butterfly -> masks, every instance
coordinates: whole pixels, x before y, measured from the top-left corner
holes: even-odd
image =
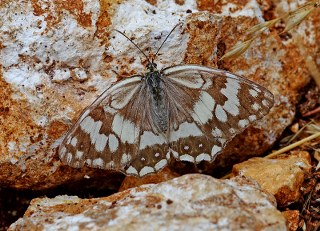
[[[63,163],[76,168],[80,168],[85,165],[96,168],[117,170],[126,174],[140,177],[157,172],[165,167],[173,159],[197,163],[204,161],[212,162],[223,150],[226,145],[236,134],[240,133],[253,122],[265,116],[273,106],[274,100],[272,93],[265,88],[253,82],[227,71],[193,64],[177,65],[158,70],[154,59],[150,60],[138,46],[123,33],[118,31],[137,47],[148,61],[146,74],[132,76],[118,81],[107,89],[89,106],[82,113],[77,121],[66,134],[59,148],[59,156]],[[161,48],[176,26],[169,33],[157,51],[155,57]]]

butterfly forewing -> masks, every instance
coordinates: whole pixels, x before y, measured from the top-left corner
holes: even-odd
[[[81,167],[85,164],[92,167],[118,170],[130,175],[142,176],[158,171],[167,165],[171,157],[184,161],[198,163],[202,161],[212,161],[222,150],[226,144],[231,138],[245,129],[250,123],[263,117],[269,111],[273,104],[273,96],[268,90],[250,81],[225,71],[194,65],[181,65],[164,69],[161,73],[161,88],[164,103],[159,107],[155,106],[152,93],[148,90],[148,86],[143,76],[136,76],[122,80],[105,91],[92,105],[85,109],[79,119],[67,134],[59,148],[59,155],[63,162],[73,167]]]

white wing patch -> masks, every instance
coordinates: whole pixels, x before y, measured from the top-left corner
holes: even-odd
[[[127,105],[128,103],[132,98],[134,94],[136,94],[140,87],[139,85],[134,85],[127,87],[124,89],[122,88],[118,89],[114,92],[113,93],[111,100],[112,100],[110,105],[114,108],[117,109],[121,109]]]
[[[147,175],[147,174],[155,172],[154,168],[153,168],[149,166],[147,166],[143,167],[140,171],[139,174],[141,177]]]
[[[246,119],[241,119],[243,120],[239,120],[239,126],[243,128],[247,126],[249,123],[250,122]]]
[[[227,122],[228,118],[225,110],[224,109],[221,105],[217,105],[215,111],[215,115],[218,120],[222,122]]]
[[[250,89],[249,92],[251,96],[256,97],[258,96],[258,92],[254,89]]]
[[[200,163],[202,161],[211,161],[211,156],[210,155],[205,153],[203,153],[199,154],[196,158],[196,163]]]
[[[140,145],[139,149],[141,150],[146,148],[146,147],[155,145],[159,144],[163,144],[167,142],[166,141],[165,138],[160,135],[157,135],[152,132],[148,131],[144,131],[140,138]]]
[[[81,160],[84,154],[84,152],[80,151],[77,150],[76,153],[76,157],[75,155],[76,159]]]
[[[254,111],[257,111],[261,108],[259,104],[257,103],[253,103],[255,104],[251,104],[253,105],[251,106]]]
[[[161,160],[155,164],[155,167],[154,167],[156,171],[157,171],[163,168],[167,165],[167,160],[165,159],[163,159]]]
[[[212,147],[211,156],[215,156],[216,154],[222,150],[222,148],[216,145],[215,145]]]
[[[94,159],[92,162],[92,165],[95,167],[99,168],[103,168],[104,167],[104,163],[105,163],[103,159],[101,158],[96,158],[98,159]]]
[[[192,77],[185,78],[185,76],[183,75],[179,77],[178,76],[174,76],[176,77],[171,79],[173,80],[177,83],[187,87],[190,88],[198,89],[201,88],[204,83],[204,81],[199,74],[195,73]]]
[[[240,89],[240,85],[238,80],[231,78],[229,78],[227,79],[226,88],[221,89],[221,93],[227,97],[227,100],[223,106],[223,109],[228,112],[234,116],[240,115],[239,114],[239,108],[240,104],[239,99],[237,95],[238,95]]]
[[[139,128],[137,128],[133,122],[125,119],[120,115],[118,114],[117,113],[114,117],[112,125],[112,130],[119,136],[122,143],[124,143],[126,142],[130,144],[137,142],[139,134]]]
[[[212,128],[212,135],[215,137],[222,137],[223,135],[222,131],[218,128],[214,128],[213,130]]]
[[[90,136],[91,143],[95,145],[95,149],[100,152],[102,152],[104,149],[107,143],[108,138],[107,137],[106,135],[102,134],[100,134],[100,130],[102,125],[102,121],[99,121],[95,122],[93,118],[89,116],[87,116],[80,124],[80,126],[84,132],[88,133]],[[70,141],[72,142],[74,139],[74,138]]]
[[[106,146],[108,141],[108,137],[104,134],[99,134],[96,140],[95,145],[95,149],[99,152],[103,152]]]
[[[202,91],[200,95],[199,100],[194,104],[192,116],[193,119],[201,124],[205,124],[206,123],[211,119],[212,119],[213,115],[212,113],[215,105],[215,102],[213,98],[206,92]]]
[[[132,175],[139,175],[138,172],[134,167],[130,166],[126,171],[127,174]]]
[[[129,154],[123,153],[125,154],[122,154],[121,160],[121,164],[125,166],[126,165],[129,163],[130,163],[130,162],[132,158],[133,157]]]
[[[109,137],[109,148],[111,153],[112,153],[116,152],[119,146],[119,142],[117,137],[113,134],[110,134]]]
[[[188,154],[182,154],[184,155],[180,155],[180,160],[183,161],[194,162],[194,157]]]
[[[77,144],[77,138],[75,137],[73,137],[70,142],[71,145],[75,147]]]
[[[170,136],[170,141],[176,141],[182,138],[192,137],[201,136],[204,134],[202,132],[195,123],[191,123],[185,122],[181,124],[180,125],[177,131],[171,131]]]

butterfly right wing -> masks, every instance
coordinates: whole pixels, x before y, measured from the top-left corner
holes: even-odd
[[[191,162],[198,163],[202,161],[213,161],[218,154],[222,152],[227,143],[237,134],[241,133],[245,129],[253,122],[261,118],[268,113],[274,102],[272,93],[263,87],[251,81],[226,71],[197,65],[180,65],[164,69],[162,72],[164,76],[163,80],[166,85],[165,90],[167,95],[171,96],[170,103],[170,108],[172,111],[170,115],[170,133],[169,144],[173,155],[176,159]]]

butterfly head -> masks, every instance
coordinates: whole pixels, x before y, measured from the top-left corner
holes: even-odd
[[[141,53],[147,59],[148,63],[146,67],[148,69],[148,73],[153,73],[159,75],[159,71],[157,70],[157,66],[155,62],[154,64],[154,60],[157,56],[162,47],[165,43],[174,30],[180,25],[182,24],[180,23],[179,23],[171,30],[162,43],[155,54],[153,56],[150,61],[149,57],[141,50],[137,44],[132,41],[129,37],[122,32],[118,30],[115,29],[115,31],[119,33],[129,40]]]
[[[157,65],[156,62],[155,64],[153,60],[147,64],[146,68],[147,68],[149,72],[152,72],[157,71]]]

